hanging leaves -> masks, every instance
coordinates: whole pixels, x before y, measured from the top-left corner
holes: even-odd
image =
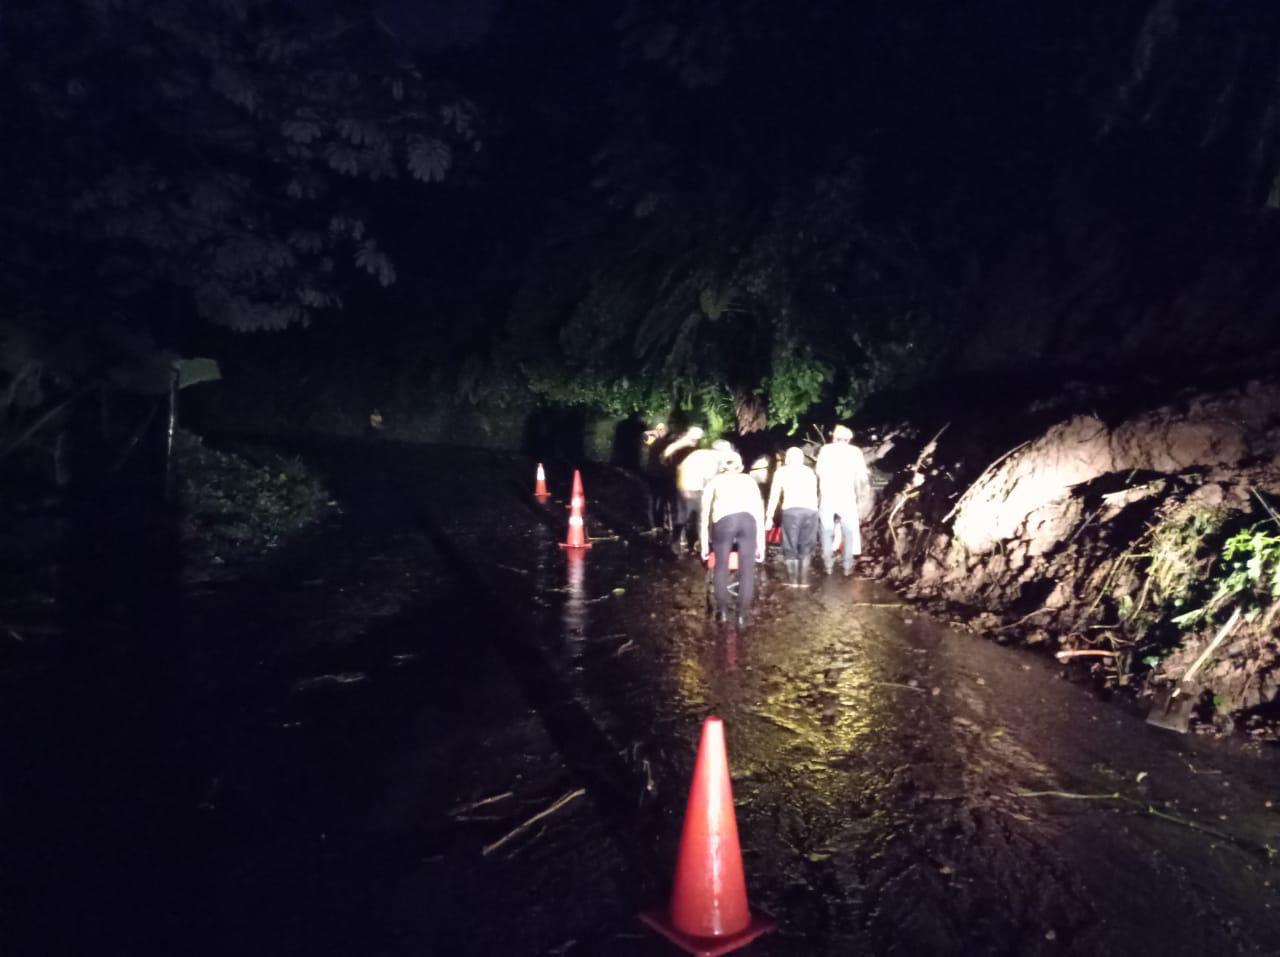
[[[414,178],[423,182],[438,182],[444,179],[452,163],[452,151],[448,145],[441,140],[417,136],[409,138],[408,151],[408,167]]]

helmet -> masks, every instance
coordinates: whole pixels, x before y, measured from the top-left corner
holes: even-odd
[[[721,454],[718,465],[719,472],[741,472],[743,469],[743,463],[740,454],[735,450],[731,449]]]
[[[733,450],[733,446],[728,440],[722,439],[717,439],[711,443],[710,447],[714,450],[722,453]]]
[[[687,431],[686,436],[691,439],[697,441],[702,439],[704,435],[704,430],[698,426],[692,426]]]
[[[837,424],[832,431],[832,437],[833,441],[841,441],[848,442],[852,440],[852,431],[847,427],[843,425]]]
[[[802,449],[798,447],[792,447],[787,449],[784,455],[784,464],[789,466],[796,465],[804,464],[804,453]]]

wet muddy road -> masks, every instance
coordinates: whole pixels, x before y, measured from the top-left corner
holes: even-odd
[[[207,584],[190,595],[185,629],[198,802],[171,810],[164,833],[187,834],[184,853],[153,865],[152,884],[171,886],[171,915],[150,938],[182,942],[190,954],[660,954],[673,952],[634,921],[634,911],[666,897],[701,720],[712,713],[724,718],[752,906],[776,915],[781,926],[748,954],[1280,954],[1280,873],[1266,849],[1280,846],[1280,769],[1275,752],[1170,735],[1062,680],[1051,662],[942,627],[871,581],[818,578],[812,589],[785,588],[766,565],[753,624],[742,631],[708,623],[705,574],[694,560],[673,558],[636,527],[641,490],[615,470],[585,471],[590,551],[564,551],[566,468],[548,462],[554,501],[533,503],[531,464],[515,457],[388,445],[311,452],[330,472],[347,514],[288,552],[256,583]],[[114,908],[93,916],[104,932],[148,936]],[[141,866],[102,864],[101,883]]]

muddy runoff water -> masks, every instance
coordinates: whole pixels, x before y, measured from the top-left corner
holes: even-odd
[[[749,954],[1280,954],[1277,871],[1266,848],[1280,847],[1280,775],[1275,752],[1171,735],[1063,681],[1050,661],[944,628],[872,581],[817,576],[811,589],[786,588],[775,576],[776,554],[762,571],[753,623],[743,631],[708,621],[706,574],[692,557],[677,558],[637,527],[641,489],[617,470],[584,469],[591,550],[565,551],[567,466],[548,462],[553,501],[532,501],[532,463],[518,457],[381,444],[304,450],[327,470],[346,514],[252,581],[232,582],[189,597],[185,632],[193,674],[195,798],[129,835],[157,842],[179,837],[185,851],[143,880],[135,851],[124,873],[112,863],[113,831],[103,828],[94,902],[80,910],[81,925],[142,940],[152,915],[107,906],[122,874],[141,887],[170,887],[161,952],[224,954],[353,954],[656,955],[674,952],[633,916],[667,896],[701,722],[712,713],[724,720],[751,905],[778,918],[779,930],[749,946]],[[26,920],[11,953],[38,953],[60,924]],[[32,902],[57,883],[55,862],[25,892]],[[48,858],[43,840],[24,843],[23,865]]]

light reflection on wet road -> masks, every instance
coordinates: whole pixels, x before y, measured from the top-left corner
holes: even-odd
[[[664,866],[672,864],[699,723],[709,713],[725,719],[753,903],[781,918],[780,934],[753,945],[752,953],[1051,954],[1280,952],[1280,917],[1263,846],[1280,846],[1280,819],[1265,803],[1278,793],[1275,761],[1169,736],[1065,683],[1045,659],[949,631],[872,582],[818,577],[812,589],[790,589],[763,576],[756,622],[743,632],[706,621],[704,574],[693,560],[660,561],[642,540],[598,542],[588,554],[565,555],[545,528],[527,541],[544,599],[559,607],[560,627],[529,632],[566,689],[650,787],[635,813]],[[590,953],[604,941],[613,953],[660,953],[662,949],[622,928],[570,952]],[[1127,801],[1086,799],[1082,796],[1116,793]],[[1146,815],[1148,805],[1186,823]]]
[[[199,718],[190,776],[201,779],[198,807],[179,789],[140,806],[132,764],[96,762],[132,825],[117,834],[114,817],[93,830],[95,893],[68,900],[77,921],[62,923],[34,906],[65,888],[64,867],[84,864],[73,822],[39,810],[65,779],[47,775],[39,738],[13,733],[0,753],[28,801],[17,887],[32,906],[14,954],[41,954],[59,927],[77,941],[104,939],[102,928],[136,934],[153,923],[136,891],[122,892],[137,909],[120,908],[97,888],[173,885],[163,857],[141,881],[136,864],[169,842],[183,849],[171,946],[154,952],[245,957],[445,954],[582,957],[671,954],[633,915],[668,893],[700,723],[710,713],[724,718],[752,905],[778,916],[780,928],[743,952],[758,955],[1280,954],[1276,867],[1261,849],[1280,846],[1278,754],[1164,733],[1062,681],[1051,661],[945,629],[870,581],[818,578],[813,589],[787,589],[763,570],[754,624],[743,633],[708,622],[705,573],[692,559],[674,559],[626,523],[639,510],[635,486],[610,469],[585,470],[590,551],[565,552],[565,501],[531,502],[533,464],[508,455],[379,444],[307,449],[328,468],[344,505],[344,521],[302,542],[265,574],[190,599],[185,631],[196,697],[182,707]],[[136,748],[141,782],[171,788],[146,748]],[[10,715],[10,728],[41,727],[37,709]],[[64,833],[64,858],[50,857],[44,835]],[[168,808],[166,821],[135,814],[137,806]],[[552,489],[568,471],[547,463]]]

